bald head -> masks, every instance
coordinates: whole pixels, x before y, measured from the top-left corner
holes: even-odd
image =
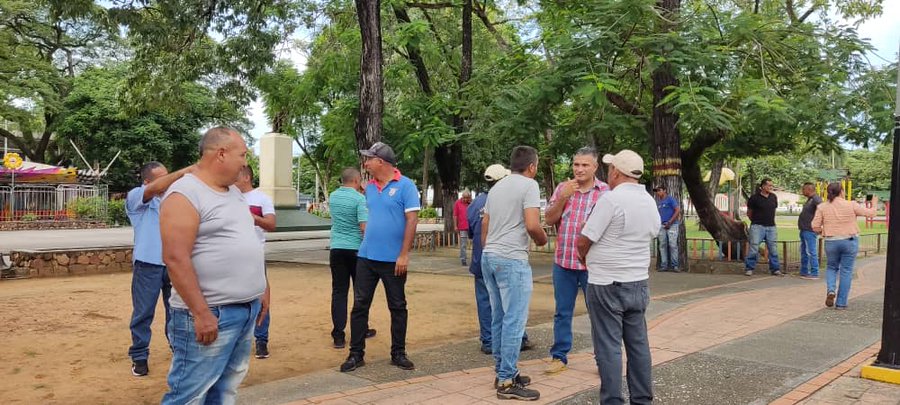
[[[220,148],[226,148],[233,140],[235,136],[240,137],[240,134],[232,128],[222,127],[215,127],[206,131],[206,132],[202,137],[199,144],[199,151],[202,156],[210,152],[218,150]]]

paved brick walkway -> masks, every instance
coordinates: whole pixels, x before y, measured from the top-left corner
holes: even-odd
[[[824,281],[819,281],[715,296],[690,303],[656,317],[648,325],[654,366],[742,337],[762,331],[821,309],[824,304]],[[484,367],[416,378],[376,385],[309,398],[290,404],[438,404],[442,405],[508,403],[497,399],[492,384],[494,374],[492,368]],[[524,361],[520,363],[521,372],[533,378],[532,388],[541,391],[541,399],[533,403],[551,403],[599,386],[599,376],[591,353],[577,353],[569,356],[569,370],[554,376],[547,376],[542,373],[549,359]],[[870,357],[876,348],[869,348],[853,358],[803,385],[781,398],[779,403],[795,403],[803,400],[824,387],[854,366],[849,364]],[[858,277],[854,281],[852,296],[859,296],[876,290],[882,287],[883,261],[871,261],[857,268]],[[764,277],[754,277],[745,283],[764,281]],[[688,291],[692,294],[707,289]],[[669,298],[672,295],[653,299]]]

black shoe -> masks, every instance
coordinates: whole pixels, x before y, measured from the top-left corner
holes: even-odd
[[[148,364],[147,360],[135,360],[132,364],[132,374],[137,377],[147,376],[149,372]]]
[[[333,348],[338,349],[342,349],[346,347],[346,342],[345,337],[341,336],[339,337],[335,336],[334,338],[333,336]]]
[[[340,367],[340,372],[349,372],[354,370],[365,365],[364,359],[351,354],[347,359]]]
[[[256,352],[255,357],[258,359],[262,359],[269,358],[269,352],[267,348],[267,342],[257,342],[256,347]]]
[[[461,265],[463,266],[467,266],[467,264],[466,260],[461,260]]]
[[[523,339],[523,340],[520,347],[520,351],[524,351],[531,350],[533,347],[529,339]]]
[[[489,355],[492,354],[492,346],[483,344],[480,349],[481,353]]]
[[[513,399],[529,401],[539,400],[541,394],[536,390],[526,388],[521,384],[515,381],[512,382],[497,389],[497,399]]]
[[[411,370],[415,369],[414,364],[409,360],[405,354],[399,354],[391,357],[391,364],[405,370]]]
[[[365,334],[365,338],[371,338],[376,336],[377,332],[375,329],[367,329]]]
[[[530,385],[531,381],[531,377],[525,376],[519,374],[513,379],[514,383],[518,383],[522,385],[523,387],[526,386]],[[494,384],[494,388],[497,389],[499,388],[499,379],[495,377]]]

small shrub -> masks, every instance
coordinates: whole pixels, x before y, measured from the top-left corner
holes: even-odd
[[[72,200],[67,204],[67,210],[71,212],[76,219],[91,219],[95,220],[100,219],[104,220],[107,218],[102,218],[103,214],[103,209],[106,201],[99,197],[85,197]]]
[[[36,214],[29,212],[22,215],[21,220],[30,222],[32,221],[36,221],[38,218]]]
[[[108,201],[107,213],[108,211],[108,218],[107,223],[112,224],[127,225],[129,222],[128,218],[126,214],[125,201],[124,199],[117,199]]]
[[[426,207],[426,208],[419,211],[418,216],[420,218],[436,218],[437,216],[437,212],[435,208],[431,207]]]

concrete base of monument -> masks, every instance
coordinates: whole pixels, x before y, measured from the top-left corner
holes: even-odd
[[[331,227],[331,220],[322,218],[295,207],[276,207],[276,227],[275,232],[311,231],[314,230],[329,230]]]

